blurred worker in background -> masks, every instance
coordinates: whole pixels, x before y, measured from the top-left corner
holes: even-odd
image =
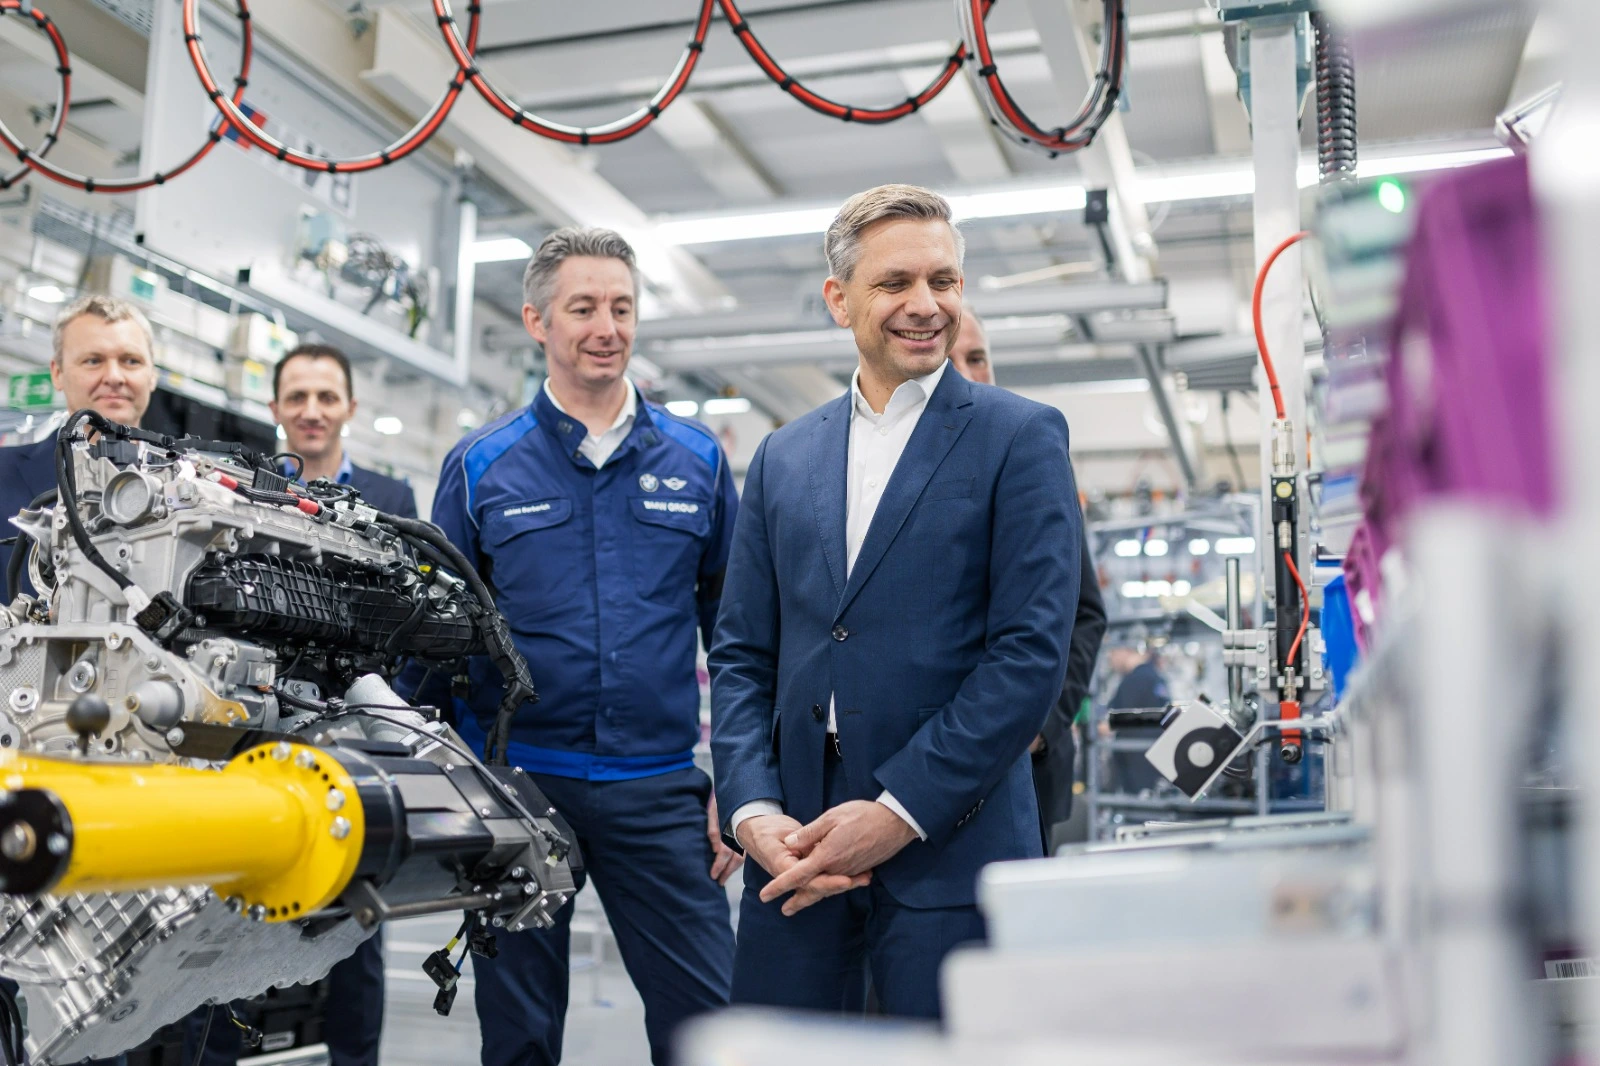
[[[384,512],[410,518],[418,516],[413,492],[409,484],[352,464],[342,444],[344,427],[355,417],[358,405],[353,393],[353,378],[348,357],[338,348],[321,344],[304,344],[287,353],[274,369],[274,400],[269,406],[287,441],[287,451],[300,455],[304,467],[295,475],[302,483],[322,478],[357,489],[366,503]]]
[[[1092,553],[1089,549],[1085,524],[1082,529],[1079,595],[1068,652],[1068,664],[1063,688],[1042,729],[1030,747],[1045,854],[1052,854],[1054,827],[1070,819],[1073,802],[1078,744],[1075,723],[1087,697],[1107,620]],[[997,384],[985,328],[976,311],[968,303],[963,310],[960,329],[950,355],[951,363],[962,376],[977,384]]]
[[[735,948],[724,882],[741,860],[720,841],[710,779],[692,763],[700,732],[696,629],[710,645],[738,502],[729,463],[711,430],[645,401],[625,375],[633,347],[640,280],[633,249],[610,230],[567,228],[545,238],[524,274],[524,326],[546,355],[548,378],[531,405],[475,431],[445,459],[432,517],[490,584],[536,682],[539,699],[515,713],[509,761],[527,771],[575,832],[587,879],[592,877],[629,973],[642,997],[652,1063],[667,1062],[672,1033],[684,1019],[727,1004]],[[569,901],[550,930],[497,934],[497,958],[473,957],[484,1066],[552,1066],[560,1060],[568,997],[570,932],[574,904]],[[460,731],[479,746],[502,698],[498,674],[482,656],[471,662],[468,697],[454,705]]]
[[[54,387],[63,393],[69,412],[89,408],[109,419],[136,428],[147,411],[157,380],[153,351],[153,334],[148,320],[133,304],[106,295],[90,295],[74,301],[61,311],[53,328],[50,370]],[[57,486],[55,464],[57,436],[53,433],[33,444],[0,449],[0,518],[8,519]],[[120,1066],[125,1060],[122,1055],[113,1059],[93,1061],[88,1066]],[[9,562],[11,552],[27,549],[27,540],[6,547],[4,558]],[[33,591],[24,571],[23,590]],[[17,531],[11,526],[0,536],[11,537]]]
[[[859,1010],[860,969],[867,963],[884,1014],[938,1018],[940,963],[958,945],[984,936],[975,897],[978,872],[986,862],[1040,855],[1040,832],[1027,753],[1061,687],[1079,575],[1079,518],[1069,461],[1067,424],[1058,410],[965,381],[947,362],[961,322],[962,240],[945,199],[920,187],[890,184],[851,197],[830,224],[823,247],[831,270],[823,291],[834,322],[852,330],[860,362],[849,393],[767,436],[751,462],[711,654],[714,763],[729,836],[749,853],[734,982],[735,1002],[830,1011]]]
[[[131,303],[102,294],[78,298],[62,310],[53,328],[50,369],[53,385],[64,394],[68,411],[91,409],[112,421],[138,427],[148,407],[158,379],[153,356],[153,334],[147,318]],[[55,457],[57,436],[53,433],[32,444],[0,449],[0,520],[8,519],[29,506],[41,494],[56,489]],[[0,537],[9,538],[18,531],[8,523]],[[6,547],[4,558],[9,562],[10,552],[27,544]],[[31,590],[24,570],[24,588]]]
[[[1107,664],[1120,679],[1106,707],[1111,710],[1165,708],[1171,700],[1166,680],[1159,671],[1142,634],[1131,631],[1119,636],[1108,649]],[[1114,787],[1123,793],[1132,794],[1155,788],[1162,778],[1140,751],[1113,753]],[[1118,739],[1153,742],[1162,732],[1158,727],[1134,727],[1117,731]]]

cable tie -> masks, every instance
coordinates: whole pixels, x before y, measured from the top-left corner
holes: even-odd
[[[280,161],[284,161],[289,151],[287,147],[288,146],[280,145],[276,152],[276,158]]]
[[[326,164],[327,173],[334,174],[338,173],[338,163],[332,160],[328,160]]]
[[[218,100],[222,95],[220,91],[213,87],[207,93],[208,97],[214,102]]]
[[[987,77],[991,77],[997,75],[997,68],[995,64],[991,63],[977,68],[977,72],[980,76]]]
[[[915,113],[920,110],[921,104],[917,97],[912,96],[908,96],[905,102],[910,108],[910,113]]]
[[[393,162],[390,152],[387,149],[378,153],[384,165],[388,165]]]
[[[658,118],[662,112],[661,108],[652,102],[648,105],[647,109],[650,114],[652,119]]]
[[[846,107],[841,117],[842,121],[849,122],[853,121],[855,117],[855,109],[851,107]]]
[[[462,68],[469,79],[478,77],[480,73],[480,69],[475,64],[464,68]]]
[[[441,27],[454,24],[455,19],[450,15],[442,14],[437,16],[437,22]]]
[[[222,139],[224,135],[220,128],[211,132],[208,139],[214,144]],[[231,123],[229,127],[231,129]]]
[[[470,15],[476,15],[481,14],[483,8],[481,4],[476,2],[468,4],[467,10]]]
[[[250,12],[246,9],[241,9],[237,17],[242,21],[249,21],[252,17]]]
[[[28,150],[24,147],[18,147],[15,154],[19,161],[26,163],[28,154]]]
[[[690,51],[697,52],[703,51],[704,46],[704,42],[700,40],[691,40],[686,44],[686,49]]]
[[[72,72],[72,68],[69,66],[65,67],[58,67],[57,70],[58,75],[65,76],[70,76]]]
[[[240,76],[236,76],[234,79],[236,86],[241,89],[247,87],[249,83],[248,77]]]
[[[580,130],[579,143],[583,146],[588,146],[590,143],[590,134],[587,128]]]
[[[184,38],[185,44],[200,41],[200,34],[190,32],[184,34]]]
[[[153,177],[153,183],[158,186],[164,185],[166,179],[165,175],[159,172],[156,172]]]
[[[749,32],[748,23],[742,19],[737,22],[730,22],[730,28],[737,36]]]
[[[86,177],[84,183],[84,191],[89,194],[93,194],[95,190],[95,181],[93,177]]]
[[[778,83],[781,90],[788,91],[794,84],[794,78],[786,74]]]

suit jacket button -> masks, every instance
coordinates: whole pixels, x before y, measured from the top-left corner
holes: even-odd
[[[843,625],[836,625],[832,630],[831,636],[837,641],[843,641],[847,639],[849,632]]]
[[[823,721],[825,717],[825,710],[820,704],[816,704],[811,707],[811,712],[814,719],[819,722]]]

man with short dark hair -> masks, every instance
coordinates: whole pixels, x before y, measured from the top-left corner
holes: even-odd
[[[320,344],[304,344],[287,353],[274,369],[274,399],[269,406],[287,441],[287,450],[301,456],[302,466],[296,477],[305,483],[322,477],[339,484],[349,484],[360,492],[363,499],[378,510],[410,518],[418,516],[413,491],[407,483],[353,464],[343,449],[342,430],[355,417],[358,406],[353,390],[353,377],[348,357],[336,347]]]
[[[939,1017],[939,964],[958,944],[984,936],[975,885],[983,864],[1041,855],[1039,820],[1026,752],[1061,689],[1078,585],[1079,515],[1068,455],[1068,426],[1058,410],[963,380],[947,362],[961,322],[962,242],[947,201],[926,189],[892,184],[847,200],[827,231],[825,301],[836,324],[851,329],[860,362],[848,393],[767,436],[750,463],[712,650],[712,746],[727,835],[749,853],[732,998],[739,1003],[833,1011],[852,1006],[864,962],[885,1015]]]
[[[540,695],[514,715],[508,759],[529,773],[575,833],[587,877],[593,879],[629,973],[642,997],[652,1063],[667,1062],[672,1033],[685,1018],[727,1004],[734,946],[724,882],[740,860],[720,842],[710,780],[692,761],[700,733],[696,630],[710,643],[738,499],[727,459],[712,431],[645,400],[625,375],[635,335],[639,280],[632,247],[610,230],[567,228],[552,233],[536,250],[524,274],[523,325],[544,350],[548,378],[531,404],[469,435],[445,459],[432,518],[491,584]],[[553,1066],[561,1059],[573,903],[566,904],[551,930],[497,934],[497,958],[473,957],[484,1066]],[[460,732],[476,744],[494,721],[502,690],[495,671],[479,656],[469,667],[469,696],[455,705]]]

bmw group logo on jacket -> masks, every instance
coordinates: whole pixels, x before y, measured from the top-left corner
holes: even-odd
[[[560,412],[542,389],[529,407],[499,420],[460,441],[445,462],[432,517],[469,559],[476,560],[532,672],[540,698],[518,712],[512,732],[511,761],[533,772],[600,780],[639,778],[686,768],[700,734],[698,685],[695,677],[696,627],[710,644],[738,499],[725,456],[710,429],[639,399],[633,429],[599,470],[578,450],[587,433],[582,424]],[[471,692],[457,716],[465,738],[479,743],[501,697],[498,675],[484,658],[470,664]]]

